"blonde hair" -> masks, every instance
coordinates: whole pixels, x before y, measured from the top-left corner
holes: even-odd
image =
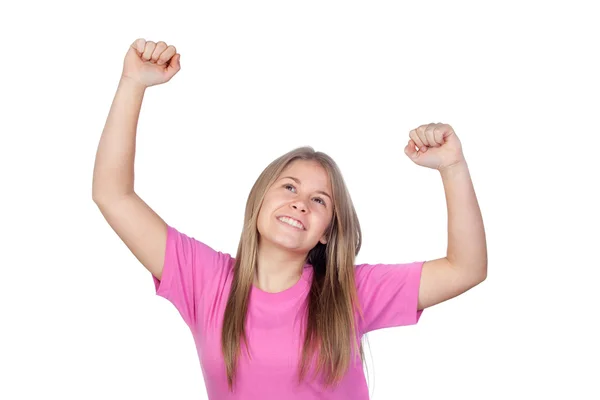
[[[299,369],[298,383],[306,377],[311,359],[318,353],[318,359],[315,375],[322,371],[326,387],[338,384],[346,372],[352,359],[351,344],[359,353],[364,364],[364,352],[358,338],[354,311],[362,313],[356,292],[354,268],[355,258],[361,247],[361,231],[359,221],[348,191],[339,168],[330,156],[307,146],[294,149],[271,162],[260,175],[251,189],[246,205],[243,229],[234,266],[234,275],[225,311],[222,332],[222,350],[225,362],[229,389],[232,390],[242,338],[248,349],[245,325],[250,293],[255,273],[258,249],[258,239],[257,218],[266,193],[287,166],[295,160],[309,160],[319,162],[328,173],[332,188],[333,208],[332,222],[326,230],[327,244],[318,243],[308,254],[306,262],[313,266],[313,277],[307,301],[306,330]]]

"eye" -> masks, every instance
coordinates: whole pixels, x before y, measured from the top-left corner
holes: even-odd
[[[290,184],[284,184],[283,187],[284,188],[288,190],[291,188],[293,189],[292,192],[295,192],[295,188],[294,185]],[[314,198],[318,203],[324,205],[322,206],[326,206],[326,205],[325,201],[321,198],[319,197],[315,197],[317,198]]]

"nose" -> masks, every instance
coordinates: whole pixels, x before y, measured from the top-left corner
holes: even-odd
[[[292,203],[292,208],[299,211],[306,214],[307,208],[304,202],[300,201],[295,201],[297,202]]]

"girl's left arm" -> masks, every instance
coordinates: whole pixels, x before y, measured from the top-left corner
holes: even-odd
[[[425,262],[422,269],[419,292],[418,309],[421,310],[460,295],[485,280],[487,276],[487,247],[483,221],[466,160],[463,155],[460,142],[451,126],[446,124],[428,124],[411,131],[409,142],[405,149],[406,155],[417,164],[425,167],[437,169],[441,176],[446,196],[448,219],[448,244],[446,257]]]
[[[421,278],[418,309],[423,309],[445,301],[465,292],[485,280],[487,276],[487,249],[485,233],[482,217],[467,165],[464,161],[440,170],[446,197],[448,218],[448,239],[447,256],[440,259],[424,262]]]

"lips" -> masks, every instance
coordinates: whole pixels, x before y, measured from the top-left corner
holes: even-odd
[[[279,215],[276,217],[279,221],[279,219],[284,217],[287,218],[291,219],[299,223],[303,226],[303,230],[306,230],[306,226],[304,222],[303,221],[288,215]],[[281,220],[280,222],[282,222]]]

